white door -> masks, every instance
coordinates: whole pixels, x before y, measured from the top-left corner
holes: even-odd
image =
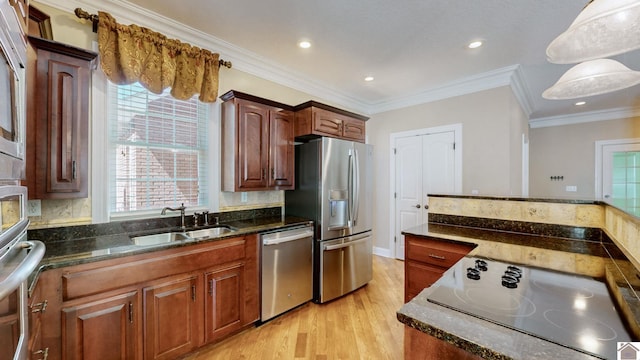
[[[427,222],[428,207],[427,200],[427,193],[437,193],[446,194],[455,192],[456,161],[455,154],[455,131],[450,131],[397,138],[395,144],[395,186],[395,253],[397,259],[404,259],[404,238],[401,234],[402,230],[422,224]]]
[[[423,173],[421,164],[422,162],[422,136],[412,136],[397,139],[395,146],[396,167],[395,172],[396,183],[395,198],[395,234],[396,258],[404,259],[404,237],[401,235],[401,231],[421,223],[423,215],[422,208],[424,200],[423,197]]]
[[[640,215],[640,144],[614,144],[602,146],[602,196],[616,206],[636,215]]]

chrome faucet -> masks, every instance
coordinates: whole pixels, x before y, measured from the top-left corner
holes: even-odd
[[[181,217],[181,229],[185,230],[186,229],[185,222],[185,212],[186,208],[183,202],[180,207],[174,208],[168,207],[164,207],[161,212],[161,215],[165,215],[167,210],[174,211],[180,211]]]

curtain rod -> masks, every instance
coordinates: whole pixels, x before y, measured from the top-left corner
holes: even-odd
[[[91,14],[84,10],[80,8],[76,8],[74,12],[77,17],[81,19],[86,19],[92,22],[93,26],[93,32],[97,32],[98,20],[98,15],[96,14]],[[220,58],[219,62],[220,66],[223,66],[228,68],[232,68],[232,64],[231,61],[226,61]]]

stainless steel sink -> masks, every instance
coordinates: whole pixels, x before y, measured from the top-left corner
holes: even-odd
[[[167,232],[169,233],[164,233],[133,237],[132,238],[133,243],[138,246],[147,246],[168,243],[177,241],[190,240],[192,239],[183,233],[179,233]]]
[[[224,234],[236,231],[236,229],[229,227],[231,226],[222,225],[216,227],[204,229],[195,230],[186,232],[186,235],[194,239],[201,239],[212,238]]]

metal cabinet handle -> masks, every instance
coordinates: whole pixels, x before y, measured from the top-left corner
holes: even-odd
[[[129,302],[129,320],[132,325],[134,321],[133,318],[133,303],[131,302]]]
[[[428,256],[432,258],[434,258],[440,260],[446,260],[446,257],[437,255],[430,253]]]
[[[48,303],[48,301],[47,300],[43,300],[45,301],[35,304],[32,305],[32,313],[36,313],[39,312],[44,313],[47,307]]]
[[[192,290],[192,301],[195,302],[196,300],[196,286],[194,285],[193,284],[191,288]]]
[[[209,289],[208,291],[210,296],[213,296],[213,279],[210,279],[209,282]]]

